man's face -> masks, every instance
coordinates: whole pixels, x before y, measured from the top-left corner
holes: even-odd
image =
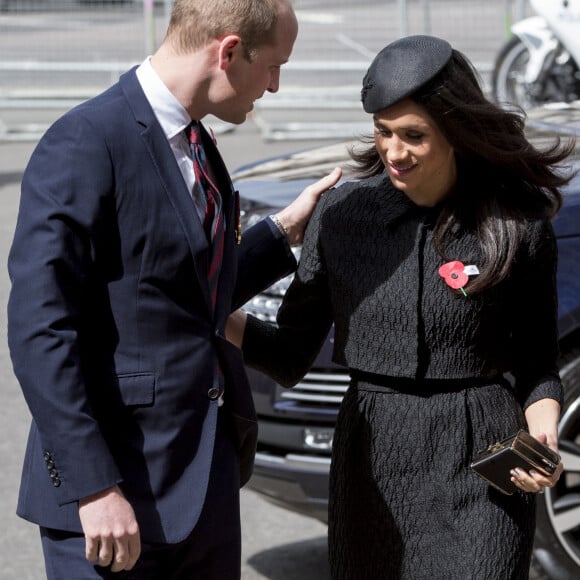
[[[274,44],[261,46],[257,48],[250,61],[243,56],[244,48],[240,46],[227,69],[228,87],[218,100],[214,101],[216,110],[214,114],[223,120],[229,122],[239,124],[244,122],[248,113],[252,111],[256,100],[262,97],[265,92],[275,93],[279,90],[280,72],[281,66],[289,60],[298,31],[298,26],[293,12],[285,11],[279,17],[276,28]]]

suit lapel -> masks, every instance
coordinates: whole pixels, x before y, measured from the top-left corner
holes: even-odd
[[[190,193],[187,188],[165,135],[154,114],[138,82],[134,69],[121,76],[120,84],[137,123],[141,126],[141,135],[145,147],[148,153],[153,167],[158,175],[164,191],[173,207],[187,239],[192,255],[198,280],[204,295],[207,308],[212,313],[211,299],[207,279],[208,257],[208,243],[200,220],[194,207]]]

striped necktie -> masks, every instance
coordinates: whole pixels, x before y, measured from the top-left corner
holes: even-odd
[[[210,247],[210,260],[208,272],[208,280],[213,306],[215,307],[217,296],[217,290],[224,250],[225,228],[221,194],[209,175],[207,159],[203,148],[200,123],[195,121],[188,126],[187,132],[193,161],[194,174],[196,182],[205,199],[205,212],[203,225]]]

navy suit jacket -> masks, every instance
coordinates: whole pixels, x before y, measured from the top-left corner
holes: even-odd
[[[227,235],[216,310],[212,309],[207,281],[208,244],[190,195],[165,136],[132,70],[106,92],[67,113],[49,129],[35,150],[23,177],[21,205],[8,267],[13,285],[8,305],[10,350],[14,368],[33,418],[24,464],[18,508],[19,515],[46,527],[81,532],[77,500],[119,483],[135,510],[144,542],[178,542],[187,536],[196,524],[204,502],[211,463],[218,408],[214,388],[217,357],[225,378],[225,412],[230,412],[238,428],[242,483],[250,476],[256,437],[255,413],[240,351],[224,339],[224,326],[229,312],[297,265],[277,229],[264,222],[245,232],[239,247],[232,227],[236,222],[234,192],[226,169],[210,137],[204,133],[206,151],[223,198]],[[237,268],[249,273],[237,282]]]

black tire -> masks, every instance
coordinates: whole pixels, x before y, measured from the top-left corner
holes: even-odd
[[[536,576],[540,578],[544,577],[556,580],[577,580],[580,576],[580,333],[577,332],[562,348],[563,355],[561,360],[560,371],[565,390],[565,400],[559,427],[559,446],[564,464],[564,471],[556,487],[547,490],[543,496],[539,496],[538,506],[536,539],[534,553],[536,568],[541,567],[546,576]]]
[[[518,37],[514,36],[503,46],[495,61],[492,76],[492,94],[496,102],[500,104],[514,104],[526,109],[530,108],[538,104],[530,93],[529,87],[524,81],[525,70],[529,60],[529,53],[527,48]]]

